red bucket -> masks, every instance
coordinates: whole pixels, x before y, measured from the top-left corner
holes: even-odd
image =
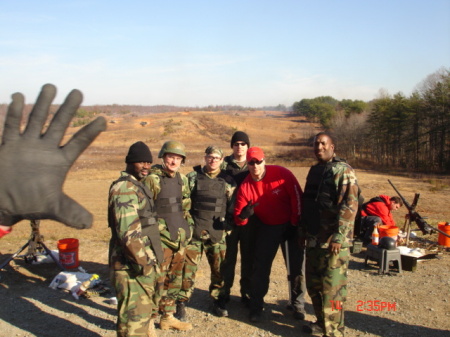
[[[441,233],[439,233],[438,240],[438,244],[442,246],[449,247],[450,247],[450,238],[446,236]],[[442,222],[438,223],[438,229],[442,231],[448,235],[450,235],[450,224],[447,222]]]
[[[68,269],[77,268],[79,265],[78,251],[79,243],[78,239],[70,238],[65,238],[67,239],[62,239],[57,242],[58,249],[59,253],[59,260],[63,267]]]

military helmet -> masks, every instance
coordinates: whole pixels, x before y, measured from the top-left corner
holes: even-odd
[[[380,248],[388,250],[392,250],[396,249],[396,242],[394,238],[387,236],[380,238],[379,246]]]
[[[172,141],[166,141],[163,145],[159,153],[158,158],[162,158],[166,153],[170,153],[177,154],[183,157],[183,162],[186,157],[185,147],[183,143],[176,141],[170,140]]]

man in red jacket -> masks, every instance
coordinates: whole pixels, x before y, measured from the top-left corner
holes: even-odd
[[[268,290],[271,267],[280,245],[288,241],[288,255],[291,268],[290,273],[291,291],[291,305],[293,309],[304,313],[304,295],[306,291],[301,270],[303,261],[304,251],[300,248],[297,237],[297,231],[301,210],[301,202],[302,190],[295,176],[286,168],[274,165],[265,165],[265,157],[263,151],[258,147],[251,147],[246,154],[248,168],[250,173],[242,183],[237,193],[234,214],[235,222],[239,227],[247,224],[249,218],[253,216],[256,223],[256,229],[254,247],[254,259],[251,280],[250,303],[250,321],[259,322],[262,318],[264,298]],[[281,245],[285,257],[286,259],[285,245]],[[300,282],[303,286],[298,286]]]
[[[361,216],[362,232],[361,232],[364,236],[364,241],[366,242],[370,241],[374,226],[381,223],[384,225],[392,226],[396,226],[395,222],[392,215],[391,211],[395,211],[399,209],[403,204],[401,198],[396,196],[390,197],[386,195],[380,195],[371,199],[366,203],[362,207]]]

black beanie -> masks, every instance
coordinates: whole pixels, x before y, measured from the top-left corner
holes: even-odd
[[[234,143],[238,141],[240,141],[245,142],[250,148],[250,143],[248,135],[245,132],[241,131],[236,131],[233,135],[231,139],[230,147],[232,148]]]
[[[125,160],[126,163],[147,162],[148,162],[152,163],[153,161],[151,152],[149,148],[146,144],[141,141],[139,141],[130,146],[128,153]]]

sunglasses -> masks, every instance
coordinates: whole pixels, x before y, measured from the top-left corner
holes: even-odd
[[[253,160],[249,162],[248,161],[248,165],[253,166],[257,164],[257,165],[261,165],[263,163],[264,159],[263,159],[259,161]]]
[[[247,144],[243,142],[237,142],[232,145],[237,147],[238,146],[246,146]]]

